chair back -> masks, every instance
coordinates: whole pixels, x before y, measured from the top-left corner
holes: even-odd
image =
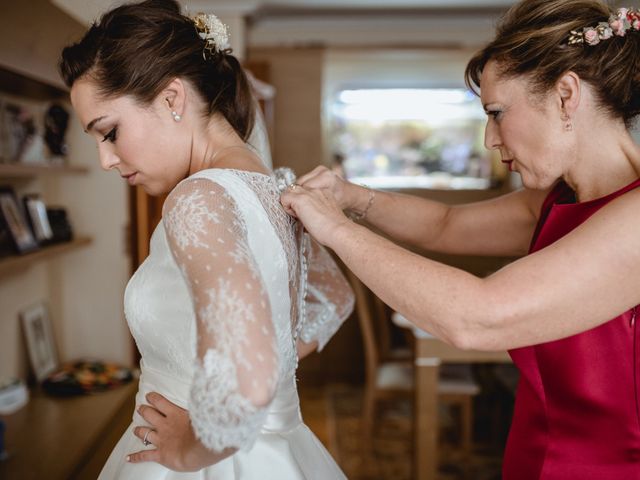
[[[376,312],[374,305],[374,294],[347,268],[346,275],[353,289],[355,296],[355,307],[362,335],[363,346],[365,357],[365,366],[367,381],[374,386],[380,359],[375,329],[374,316]]]

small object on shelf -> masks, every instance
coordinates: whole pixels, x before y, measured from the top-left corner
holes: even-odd
[[[0,258],[13,255],[15,254],[15,248],[12,236],[6,225],[0,220]]]
[[[33,137],[36,130],[32,115],[18,104],[12,102],[2,101],[0,104],[0,146],[2,146],[2,157],[9,162],[16,162],[20,160],[25,149]]]
[[[33,231],[39,244],[44,245],[50,241],[53,237],[53,233],[47,215],[46,206],[38,194],[28,194],[23,199],[26,211]]]
[[[4,380],[0,380],[0,415],[10,415],[18,410],[28,403],[29,397],[28,391],[23,381],[15,378],[12,378]],[[2,452],[2,441],[0,438],[0,452]]]
[[[65,242],[73,240],[73,234],[72,227],[68,219],[66,210],[62,208],[46,208],[48,218],[53,235],[51,239],[51,243]]]
[[[0,419],[0,461],[3,461],[9,458],[8,452],[5,450],[4,445],[4,440],[5,426],[4,422]]]
[[[48,393],[58,396],[67,396],[97,393],[108,390],[129,382],[134,378],[131,369],[111,363],[93,360],[79,360],[64,364],[61,369],[48,376],[42,384],[44,390]]]
[[[69,118],[69,113],[60,105],[55,103],[50,106],[45,115],[45,140],[51,154],[58,159],[63,159],[68,152],[68,148],[65,142],[65,134],[67,129]]]
[[[4,230],[9,232],[14,244],[16,251],[21,254],[30,252],[37,249],[38,245],[22,213],[19,208],[14,191],[8,187],[0,187],[0,231]]]
[[[30,361],[36,380],[39,382],[43,381],[48,375],[57,369],[58,363],[50,319],[49,318],[47,307],[42,301],[20,312],[20,317],[22,321],[23,330]]]

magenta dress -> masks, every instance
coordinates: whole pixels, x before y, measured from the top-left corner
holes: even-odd
[[[640,330],[635,320],[636,307],[589,331],[560,340],[512,350],[510,354],[521,374],[517,391],[513,420],[506,448],[503,469],[503,480],[640,480]],[[545,200],[529,252],[536,252],[558,240],[585,221],[607,203],[640,185],[640,179],[612,194],[588,202],[576,203],[574,193],[564,182],[559,183]],[[568,278],[558,281],[557,289],[572,279]],[[611,248],[615,248],[615,232],[611,232]]]

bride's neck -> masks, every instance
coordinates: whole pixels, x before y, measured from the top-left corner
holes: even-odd
[[[189,170],[189,176],[201,170],[213,168],[224,168],[253,171],[264,173],[269,173],[260,158],[247,145],[223,116],[215,115],[201,131],[195,132],[192,137],[191,160]]]
[[[194,131],[192,137],[190,164],[189,173],[190,175],[204,169],[215,168],[217,162],[228,156],[223,153],[235,151],[234,154],[246,147],[245,143],[237,134],[225,118],[218,115],[214,115],[204,128]],[[227,165],[226,168],[233,168],[235,167]]]

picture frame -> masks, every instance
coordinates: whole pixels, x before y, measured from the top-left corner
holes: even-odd
[[[47,213],[46,205],[45,204],[38,194],[32,194],[24,196],[23,200],[26,212],[29,219],[32,230],[38,243],[41,245],[45,244],[53,238],[53,234]]]
[[[30,252],[38,248],[38,245],[29,226],[18,205],[15,194],[11,188],[0,188],[0,228],[8,230],[16,248],[17,252],[21,254]]]
[[[47,306],[44,302],[40,302],[29,307],[20,312],[20,316],[26,345],[30,363],[36,380],[40,383],[58,368],[58,361],[52,329]]]

